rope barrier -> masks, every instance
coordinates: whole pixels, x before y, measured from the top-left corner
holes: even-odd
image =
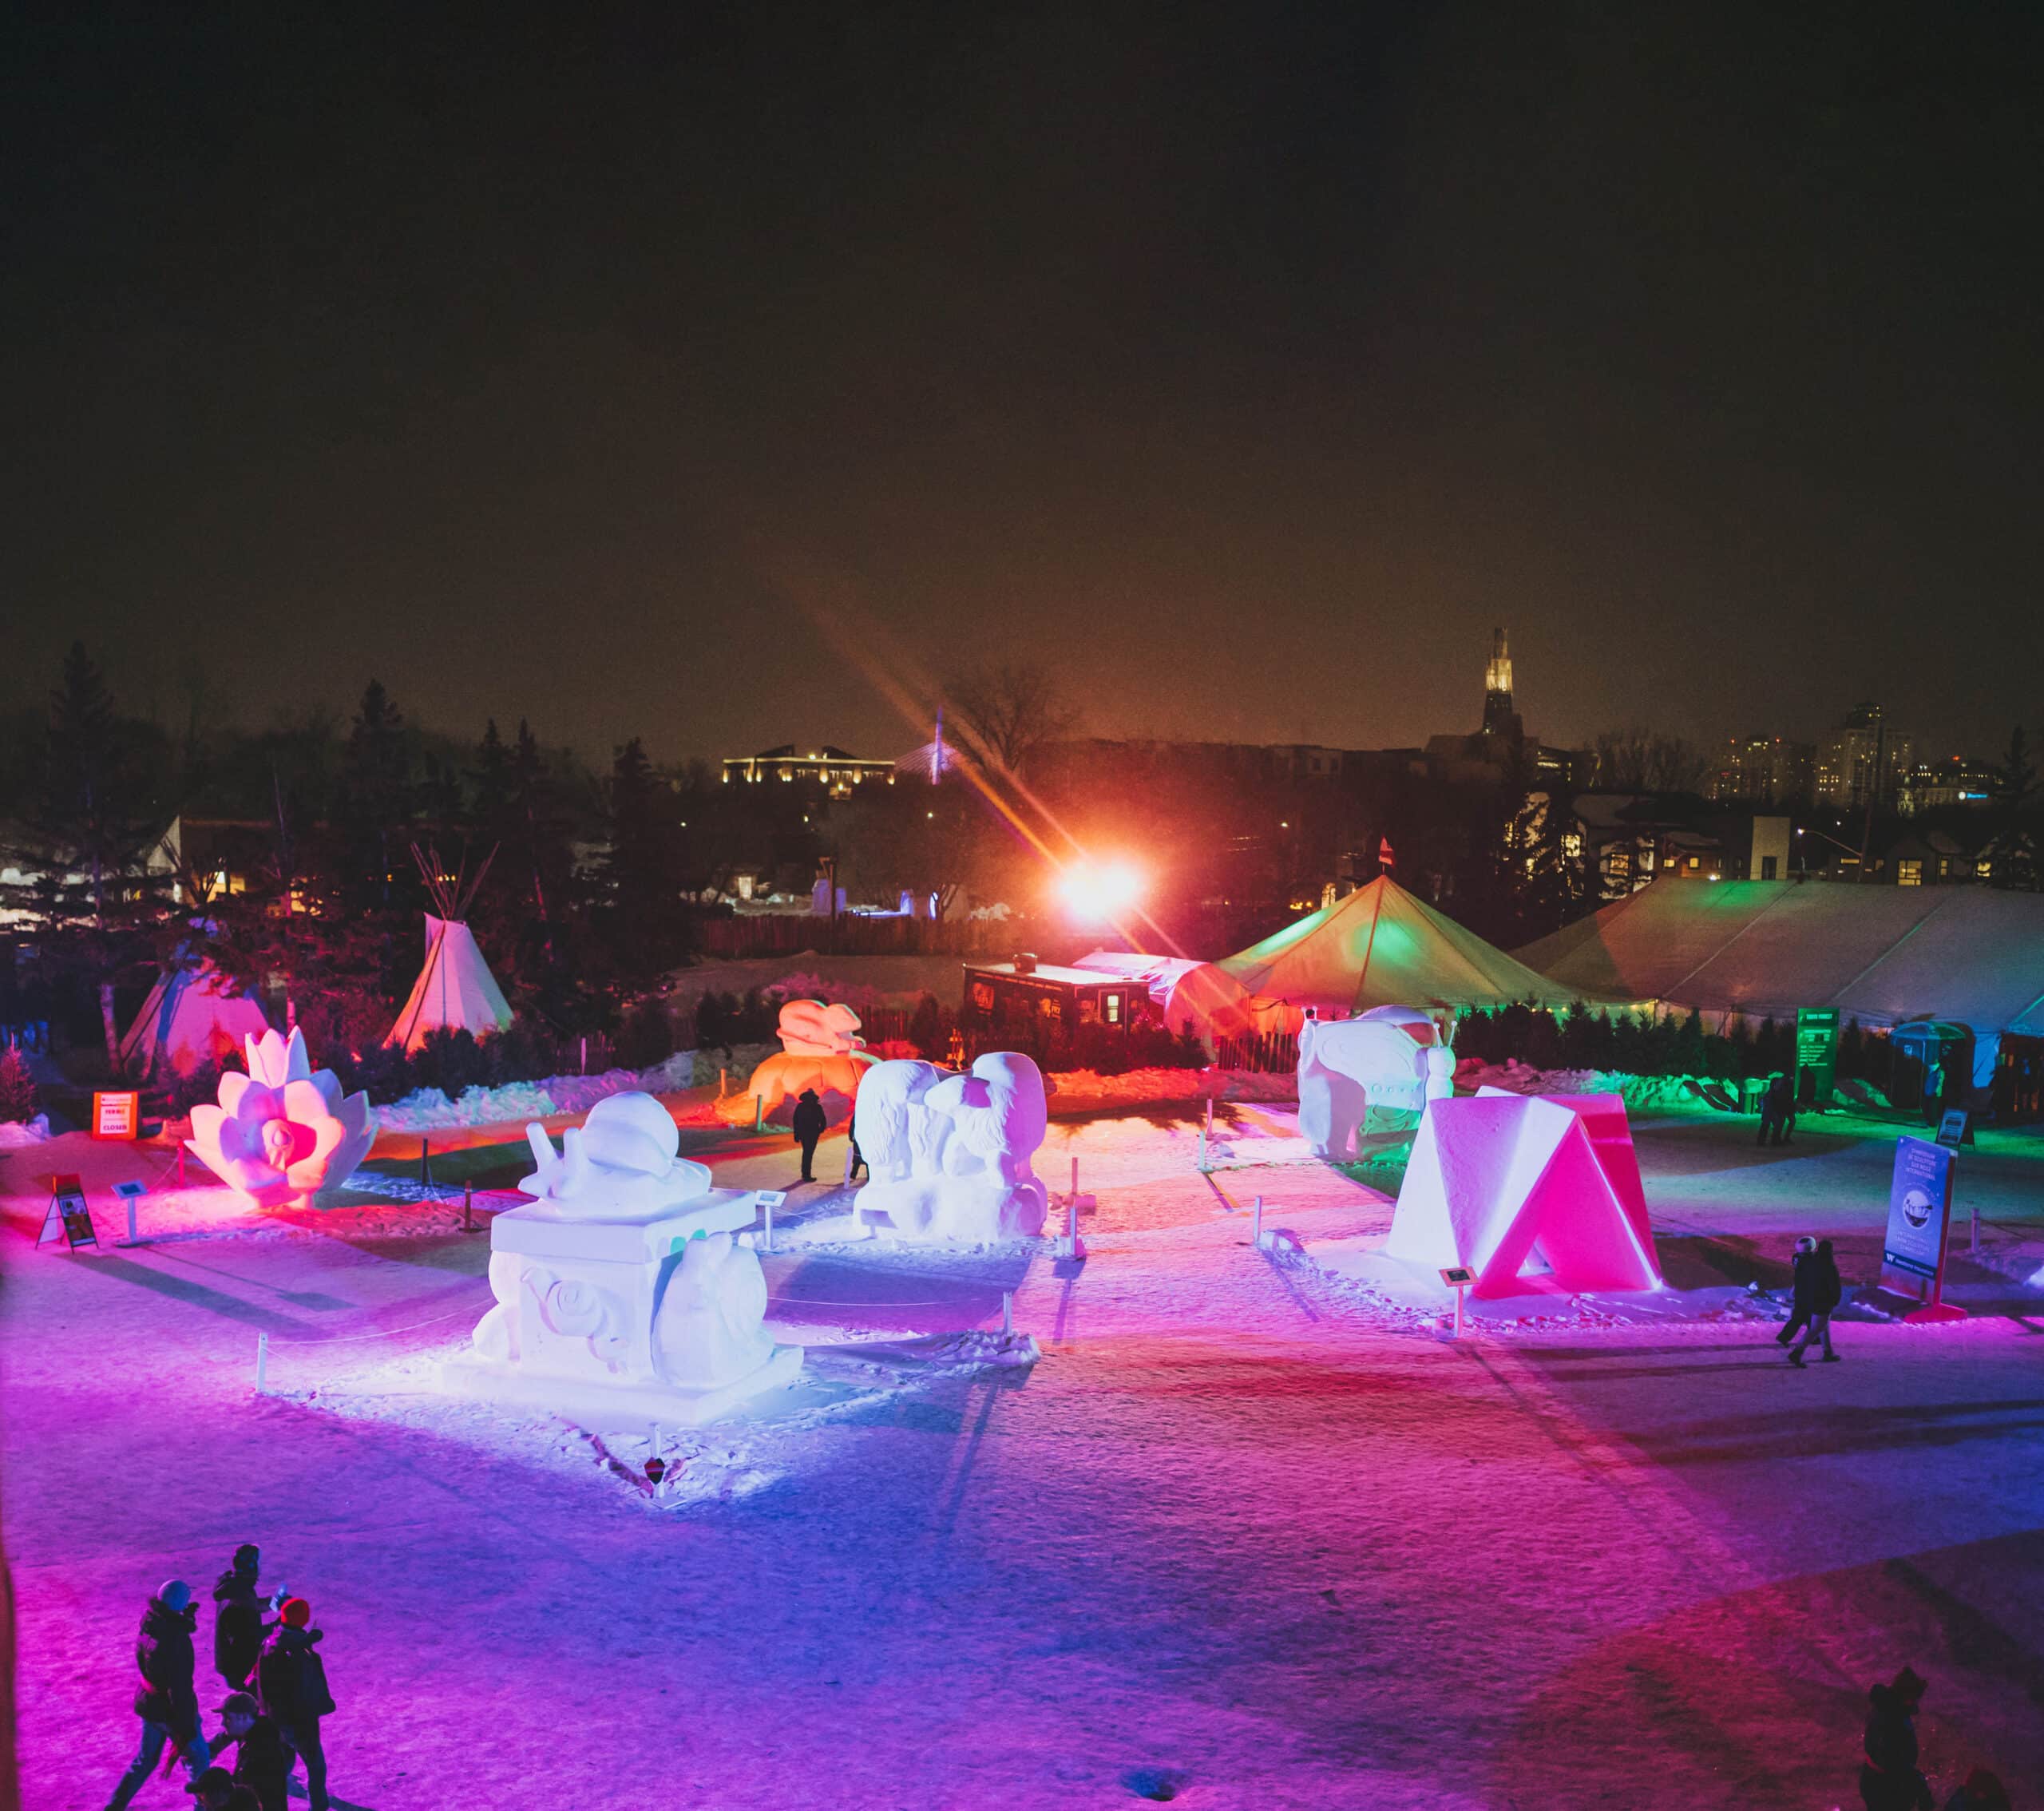
[[[439,1316],[400,1328],[358,1335],[311,1339],[279,1338],[279,1348],[293,1348],[339,1343],[356,1343],[393,1337],[460,1317],[475,1315],[478,1310],[472,1305],[450,1310]]]

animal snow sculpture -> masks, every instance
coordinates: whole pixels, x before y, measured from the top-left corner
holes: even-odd
[[[864,1050],[858,1014],[846,1005],[806,999],[787,1001],[780,1009],[777,1032],[784,1048],[758,1066],[745,1089],[719,1102],[717,1113],[727,1123],[739,1124],[762,1119],[806,1089],[815,1089],[824,1104],[827,1118],[834,1122],[848,1117],[863,1078],[877,1060]]]
[[[678,1156],[679,1132],[671,1116],[652,1096],[629,1092],[599,1101],[581,1127],[567,1130],[558,1155],[541,1125],[527,1127],[537,1167],[519,1186],[533,1200],[495,1219],[489,1276],[495,1303],[474,1329],[469,1352],[442,1368],[450,1389],[548,1409],[597,1428],[657,1421],[695,1425],[795,1377],[802,1362],[801,1348],[777,1346],[763,1325],[768,1294],[757,1255],[733,1236],[756,1217],[751,1193],[714,1189],[707,1167]]]
[[[1456,1060],[1452,1051],[1440,1042],[1432,1019],[1413,1009],[1378,1008],[1356,1019],[1330,1022],[1307,1019],[1299,1036],[1298,1076],[1301,1131],[1317,1156],[1338,1159],[1350,1155],[1357,1133],[1371,1107],[1421,1111],[1429,1101],[1452,1098]]]
[[[881,1062],[869,1071],[858,1096],[854,1131],[873,1179],[858,1195],[855,1211],[885,1211],[897,1236],[919,1240],[982,1243],[1039,1234],[1048,1208],[1048,1191],[1034,1174],[1029,1160],[1044,1138],[1048,1118],[1043,1079],[1034,1061],[1023,1054],[996,1052],[979,1056],[967,1074],[946,1071],[922,1061]]]
[[[332,1071],[312,1071],[302,1032],[294,1028],[287,1039],[272,1029],[245,1039],[247,1072],[228,1072],[220,1078],[216,1104],[195,1104],[187,1147],[223,1181],[255,1206],[267,1208],[307,1204],[319,1192],[344,1183],[368,1153],[376,1135],[376,1119],[365,1092],[347,1096]]]
[[[1464,1266],[1476,1272],[1476,1297],[1500,1297],[1537,1291],[1647,1290],[1663,1286],[1622,1098],[1614,1096],[1524,1097],[1486,1089],[1473,1097],[1436,1101],[1421,1121],[1396,1207],[1384,1255],[1414,1266],[1431,1281],[1442,1267]]]

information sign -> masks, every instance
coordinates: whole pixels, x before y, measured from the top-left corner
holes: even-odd
[[[1452,1286],[1473,1285],[1477,1278],[1473,1270],[1465,1267],[1441,1268],[1440,1274],[1444,1284]]]
[[[1969,1111],[1954,1108],[1943,1114],[1935,1142],[1940,1146],[1955,1150],[1962,1145],[1973,1142]]]
[[[60,1174],[51,1176],[52,1197],[36,1244],[39,1246],[61,1234],[70,1250],[98,1243],[79,1175],[73,1174]]]
[[[96,1092],[93,1096],[92,1138],[101,1140],[133,1140],[140,1135],[139,1092]]]
[[[1829,1105],[1835,1085],[1840,1032],[1840,1012],[1835,1009],[1798,1009],[1796,1018],[1796,1069],[1797,1104]]]
[[[1884,1268],[1906,1278],[1917,1292],[1927,1294],[1940,1282],[1948,1232],[1954,1156],[1950,1148],[1914,1137],[1899,1139],[1891,1179],[1888,1219],[1884,1246]]]

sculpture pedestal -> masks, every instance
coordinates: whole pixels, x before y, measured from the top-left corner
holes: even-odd
[[[757,1256],[731,1236],[755,1220],[755,1199],[750,1191],[713,1191],[640,1218],[606,1219],[559,1214],[545,1199],[500,1215],[493,1224],[489,1280],[497,1302],[477,1326],[471,1349],[442,1366],[442,1385],[452,1393],[543,1409],[597,1429],[646,1425],[698,1425],[795,1379],[803,1362],[802,1348],[776,1346],[763,1327],[767,1291]]]

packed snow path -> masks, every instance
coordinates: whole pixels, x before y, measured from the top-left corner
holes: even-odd
[[[1188,1175],[1186,1126],[1127,1119],[1076,1130],[1083,1187],[1100,1195],[1083,1266],[991,1253],[950,1262],[836,1249],[770,1259],[778,1318],[814,1341],[989,1324],[1004,1286],[1046,1354],[1032,1372],[965,1371],[846,1397],[839,1409],[717,1429],[747,1485],[678,1509],[648,1504],[564,1430],[526,1429],[393,1386],[461,1335],[485,1302],[482,1238],[348,1236],[346,1219],[71,1258],[28,1249],[22,1199],[10,1199],[5,1326],[7,1533],[19,1599],[26,1804],[34,1811],[99,1806],[133,1746],[128,1652],[142,1597],[170,1575],[205,1586],[240,1540],[263,1545],[266,1575],[313,1600],[339,1711],[327,1728],[338,1801],[378,1811],[668,1802],[715,1807],[1118,1806],[1166,1797],[1196,1807],[1811,1806],[1848,1803],[1864,1686],[1908,1659],[1930,1678],[1924,1758],[1941,1786],[1984,1761],[2022,1796],[2044,1781],[2044,1543],[2037,1507],[2044,1421],[2037,1320],[2002,1318],[1954,1329],[1841,1327],[1842,1364],[1790,1371],[1761,1325],[1616,1329],[1455,1343],[1384,1329],[1310,1270],[1250,1247],[1247,1203],[1265,1192],[1270,1223],[1318,1233],[1384,1223],[1382,1200],[1317,1164]],[[1685,1219],[1696,1219],[1711,1148],[1685,1131]],[[786,1180],[786,1148],[731,1162],[733,1183]],[[251,1395],[256,1330],[271,1333],[273,1397]],[[1718,1171],[1739,1169],[1747,1135],[1730,1127]],[[173,1785],[151,1785],[139,1805],[186,1803]]]

